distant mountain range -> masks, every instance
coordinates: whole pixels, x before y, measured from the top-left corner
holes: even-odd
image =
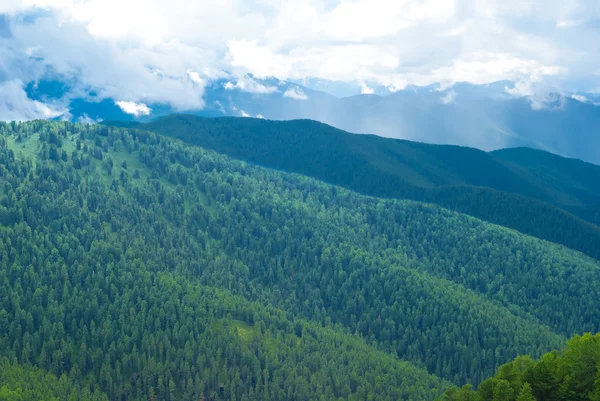
[[[406,139],[429,143],[471,146],[487,151],[511,147],[531,147],[600,164],[600,114],[599,99],[593,94],[564,95],[551,93],[537,98],[516,95],[515,83],[504,81],[483,85],[459,83],[450,88],[443,89],[436,85],[425,87],[409,87],[395,93],[385,94],[385,88],[377,88],[377,92],[385,95],[363,94],[340,98],[327,93],[348,94],[359,90],[342,83],[330,83],[318,80],[307,80],[300,83],[275,79],[261,79],[248,76],[237,79],[220,79],[211,81],[205,89],[205,109],[187,111],[192,114],[209,117],[225,116],[254,117],[276,120],[307,119],[316,120],[350,132],[375,134],[380,136]],[[95,121],[99,120],[146,121],[178,111],[165,104],[147,104],[151,111],[148,115],[129,115],[114,103],[116,99],[97,99],[92,92],[88,99],[73,99],[68,107],[74,120]],[[68,92],[68,86],[54,81],[29,84],[28,93],[31,98],[49,100],[59,98]]]
[[[281,122],[247,118],[205,118],[189,115],[172,115],[146,123],[106,121],[106,125],[144,129],[217,151],[247,162],[309,176],[374,196],[401,198],[433,203],[575,249],[599,259],[600,224],[600,166],[528,148],[505,149],[489,153],[468,147],[427,144],[368,135],[351,134],[315,121],[303,120]]]

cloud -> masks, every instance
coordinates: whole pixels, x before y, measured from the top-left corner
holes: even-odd
[[[420,81],[426,84],[435,83],[449,84],[457,82],[469,82],[477,84],[484,84],[502,80],[514,80],[538,81],[545,77],[557,76],[568,72],[565,68],[555,65],[544,65],[534,60],[525,60],[508,54],[500,53],[481,52],[470,55],[470,57],[454,60],[452,64],[432,71],[430,75],[424,77],[416,75],[410,78],[411,81]]]
[[[582,103],[588,103],[589,101],[589,99],[585,96],[576,94],[572,94],[571,97],[573,99],[578,101]]]
[[[278,91],[278,87],[264,85],[249,77],[245,76],[240,78],[234,83],[229,81],[224,84],[224,88],[227,90],[239,90],[245,92],[256,94],[270,94]]]
[[[578,94],[571,94],[570,97],[575,100],[581,103],[590,104],[596,106],[600,106],[600,101],[598,101],[598,97],[594,94],[591,94],[587,96],[586,95]]]
[[[530,104],[533,110],[538,110],[548,109],[559,110],[564,108],[566,101],[566,97],[561,93],[555,91],[543,82],[539,81],[524,80],[519,82],[516,82],[514,88],[506,88],[505,91],[509,94],[516,97],[526,97]]]
[[[118,101],[114,103],[124,112],[128,114],[133,115],[136,117],[149,115],[151,113],[151,109],[145,104],[141,103],[137,103],[130,101]]]
[[[258,78],[272,77],[297,80],[309,78],[360,83],[400,90],[410,84],[425,85],[440,82],[446,88],[459,81],[483,84],[505,79],[520,82],[542,83],[570,94],[600,87],[600,76],[594,74],[594,66],[600,65],[600,54],[594,50],[600,38],[600,10],[594,0],[563,1],[559,0],[289,0],[206,0],[191,3],[185,0],[1,0],[0,13],[6,15],[0,23],[0,80],[28,82],[46,79],[59,79],[68,83],[70,91],[62,101],[95,94],[96,99],[112,98],[147,104],[165,103],[180,111],[204,108],[204,88],[213,80],[228,77],[231,89],[257,94],[276,93],[278,88],[243,78],[249,73]]]
[[[556,110],[563,110],[566,102],[565,96],[559,93],[554,93],[546,92],[548,93],[537,94],[533,96],[527,97],[530,103],[533,110],[541,110],[545,109]]]
[[[301,88],[297,87],[291,87],[284,92],[283,97],[290,98],[296,100],[306,100],[309,98],[308,97]]]
[[[580,24],[580,21],[572,20],[559,20],[561,21],[557,21],[556,26],[559,29],[571,28],[576,26]]]
[[[41,80],[59,80],[67,83],[70,88],[67,98],[87,97],[93,92],[97,100],[108,98],[126,98],[130,101],[148,103],[160,102],[168,104],[178,110],[201,109],[204,105],[204,94],[205,82],[198,71],[213,57],[210,53],[199,48],[181,43],[175,42],[148,47],[142,42],[122,42],[104,38],[96,38],[79,24],[61,23],[52,15],[42,15],[27,23],[13,23],[11,29],[13,37],[0,40],[0,78],[4,69],[7,75],[25,82]]]
[[[0,120],[7,121],[23,121],[39,119],[47,119],[56,118],[61,116],[69,111],[64,106],[49,104],[29,99],[24,89],[23,83],[18,80],[12,80],[10,81],[0,82]]]
[[[188,76],[192,82],[199,85],[204,86],[206,85],[206,81],[202,78],[198,72],[194,71],[187,71]]]
[[[440,103],[445,105],[450,104],[454,102],[457,96],[457,94],[455,91],[449,90],[445,95],[440,98]]]
[[[360,82],[361,90],[361,94],[374,94],[374,89],[373,89],[367,85],[364,81],[362,81]]]
[[[361,42],[367,39],[385,37],[395,35],[416,25],[435,22],[444,23],[453,17],[455,10],[455,2],[450,0],[403,1],[384,0],[341,2],[329,13],[323,17],[321,31],[327,35],[337,39]]]
[[[92,125],[95,124],[102,122],[103,120],[104,119],[100,118],[95,119],[90,117],[85,113],[77,119],[77,122],[84,124]]]
[[[226,114],[226,112],[225,108],[221,102],[217,100],[218,101],[214,101],[214,105],[224,114]]]

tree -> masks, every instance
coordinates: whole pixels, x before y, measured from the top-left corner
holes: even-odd
[[[510,384],[507,380],[502,379],[497,382],[494,388],[493,393],[493,401],[510,401],[512,398],[514,392]]]
[[[526,381],[521,388],[521,389],[517,398],[517,401],[536,401],[535,397],[533,395],[532,389],[530,384]]]

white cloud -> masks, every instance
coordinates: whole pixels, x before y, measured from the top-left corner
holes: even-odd
[[[227,43],[228,49],[227,59],[230,64],[235,67],[239,67],[243,70],[249,71],[256,76],[260,77],[275,76],[288,76],[291,72],[291,66],[284,56],[277,55],[267,47],[259,46],[257,40],[232,40]]]
[[[525,81],[521,80],[523,81],[516,82],[513,88],[506,87],[505,90],[508,93],[516,97],[522,97],[531,96],[534,94],[533,83],[530,81]]]
[[[0,13],[12,14],[9,38],[0,37],[0,78],[28,82],[46,77],[49,72],[70,82],[70,97],[84,96],[92,90],[101,98],[127,99],[138,104],[165,103],[179,110],[199,109],[204,106],[203,96],[206,83],[225,76],[244,77],[248,72],[259,78],[274,76],[281,79],[319,78],[326,80],[357,81],[399,90],[409,84],[424,85],[439,82],[446,88],[459,81],[486,83],[505,79],[558,86],[570,93],[600,86],[600,76],[594,75],[595,66],[600,65],[600,54],[594,50],[600,34],[594,22],[600,19],[600,10],[594,0],[530,0],[253,0],[205,0],[198,2],[182,0],[0,0]],[[251,80],[228,79],[230,88],[253,93],[275,93],[277,88]],[[32,11],[36,14],[27,18],[17,14]]]
[[[546,92],[535,96],[530,96],[528,99],[531,105],[532,109],[537,110],[549,109],[556,110],[563,110],[567,99],[562,94],[556,93],[550,93]]]
[[[108,39],[99,39],[92,36],[82,26],[66,23],[61,24],[54,18],[46,16],[38,18],[27,24],[17,24],[12,26],[13,38],[5,39],[6,47],[0,42],[0,58],[7,66],[7,75],[27,82],[46,78],[53,79],[58,78],[69,83],[71,90],[68,97],[86,97],[91,90],[100,98],[124,98],[137,102],[149,103],[156,102],[167,103],[179,110],[199,109],[203,107],[204,83],[200,74],[191,74],[213,57],[210,53],[196,47],[176,42],[148,47],[140,43],[118,42]],[[35,49],[28,53],[23,49]]]
[[[450,89],[445,95],[440,98],[440,103],[443,104],[450,104],[454,102],[457,96],[457,94],[455,91],[451,90]]]
[[[297,87],[292,87],[290,88],[284,92],[283,97],[290,98],[296,100],[306,100],[309,98],[308,97],[301,88]]]
[[[114,103],[124,112],[128,114],[133,115],[137,117],[142,116],[146,116],[150,114],[151,110],[146,104],[140,103],[136,103],[132,101],[118,101]]]
[[[538,81],[539,82],[528,80],[530,81],[524,81],[516,82],[514,88],[506,88],[505,91],[509,94],[516,97],[526,97],[534,110],[551,109],[563,109],[566,101],[565,96],[561,93],[556,92],[555,90],[542,82]]]
[[[239,90],[245,92],[256,94],[270,94],[278,91],[277,87],[264,85],[261,83],[247,76],[243,76],[238,79],[235,83],[229,81],[224,84],[224,88],[227,90]]]
[[[219,101],[215,101],[214,103],[223,114],[226,114],[226,112],[225,108],[221,102]]]
[[[562,29],[567,28],[571,28],[576,26],[580,24],[580,21],[572,20],[559,20],[561,21],[557,21],[556,26],[557,28]]]
[[[85,113],[77,119],[77,122],[84,124],[92,125],[95,124],[102,122],[103,120],[104,119],[100,118],[95,119],[90,117],[86,114]]]
[[[600,106],[600,102],[598,100],[597,102],[598,98],[592,94],[590,99],[586,95],[577,94],[571,94],[571,98],[579,102],[589,104],[596,106]]]
[[[554,65],[543,65],[534,60],[525,60],[508,54],[500,53],[481,52],[470,55],[468,58],[457,59],[450,65],[432,71],[430,75],[420,79],[427,84],[438,82],[442,83],[469,82],[479,84],[483,84],[501,80],[511,80],[515,81],[521,79],[537,81],[546,76],[554,76],[566,73],[566,69],[562,67]],[[413,80],[420,80],[414,76]]]
[[[240,112],[241,116],[247,118],[251,117],[252,116],[243,110],[240,110]]]
[[[256,117],[256,118],[261,119],[265,119],[265,118],[262,114],[258,114]]]
[[[10,81],[0,82],[0,120],[9,121],[23,121],[39,119],[45,119],[56,118],[61,116],[69,111],[64,106],[49,104],[29,99],[24,89],[23,83],[18,80],[12,80]]]
[[[194,71],[187,71],[188,76],[192,82],[203,86],[207,84],[203,78],[202,79],[199,73]]]
[[[395,68],[399,66],[400,65],[400,61],[398,57],[393,55],[387,54],[386,54],[382,56],[381,61],[381,65],[388,68]]]
[[[374,89],[373,89],[367,85],[364,81],[362,81],[360,82],[361,90],[361,94],[374,94]]]
[[[589,101],[589,99],[585,96],[576,94],[572,94],[571,97],[573,99],[578,101],[582,103],[588,103]]]
[[[338,39],[360,41],[371,38],[379,38],[394,35],[415,25],[435,22],[442,23],[453,17],[455,9],[455,2],[450,0],[405,1],[391,0],[372,0],[368,1],[341,2],[328,14],[323,17],[322,31],[328,36]]]

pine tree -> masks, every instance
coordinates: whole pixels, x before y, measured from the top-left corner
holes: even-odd
[[[527,382],[525,382],[522,387],[517,398],[517,401],[536,401],[535,397],[533,395],[532,389],[531,385]]]
[[[512,399],[513,394],[513,390],[508,381],[504,380],[500,380],[494,388],[493,393],[493,401],[508,401]]]
[[[157,398],[153,387],[150,387],[148,391],[148,401],[157,401]]]

